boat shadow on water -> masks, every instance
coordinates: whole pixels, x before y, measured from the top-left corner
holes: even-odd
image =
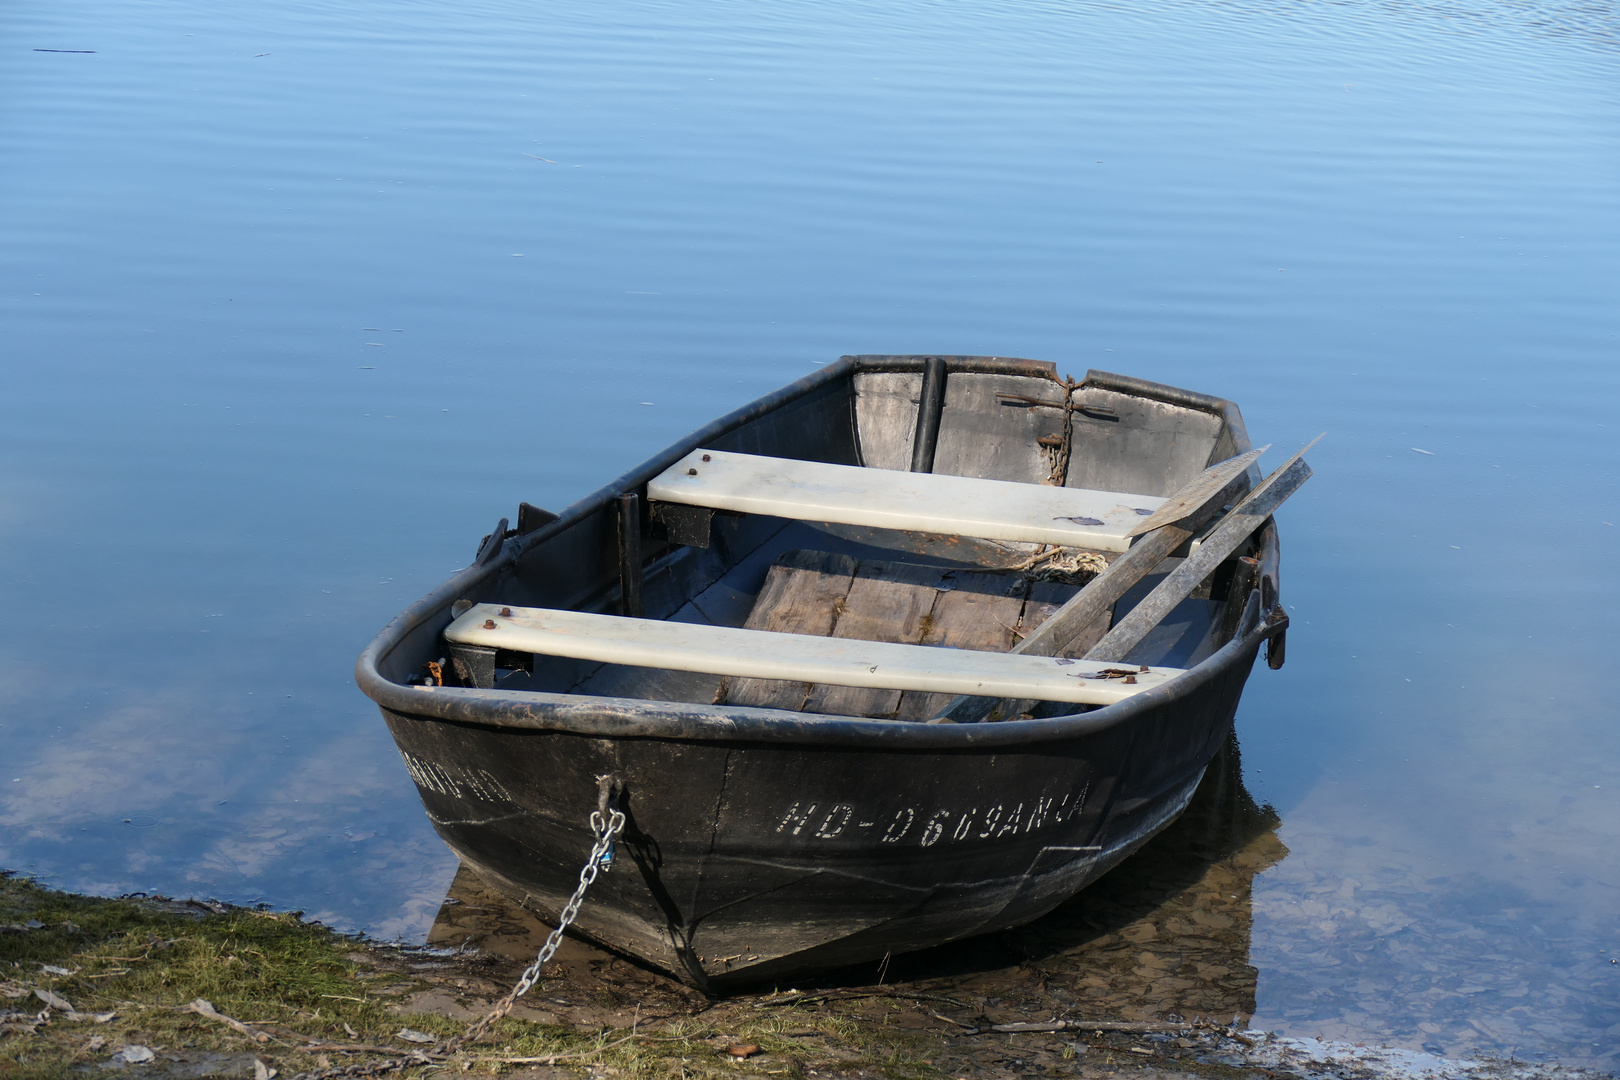
[[[1051,913],[1027,926],[793,980],[798,991],[888,987],[898,992],[978,998],[993,1006],[1089,1017],[1247,1019],[1254,1012],[1258,972],[1248,963],[1252,925],[1253,878],[1288,855],[1276,832],[1279,820],[1273,808],[1257,804],[1243,783],[1239,746],[1233,734],[1209,766],[1187,810],[1132,857]],[[544,922],[461,868],[427,938],[432,946],[474,946],[515,961],[531,958],[550,930]],[[627,963],[626,959],[571,938],[559,954],[556,972],[570,980]],[[675,980],[632,961],[642,981],[667,982],[677,992]]]

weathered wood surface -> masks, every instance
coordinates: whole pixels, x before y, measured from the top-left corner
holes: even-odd
[[[766,580],[744,627],[752,629],[830,637],[859,562],[848,556],[817,552],[791,551],[781,556],[768,572]],[[778,680],[727,677],[722,683],[715,703],[800,710],[811,690],[811,684]]]
[[[914,441],[922,376],[920,372],[897,372],[875,371],[855,375],[856,412],[862,461],[868,467],[895,470],[907,469]]]
[[[1210,462],[1209,453],[1221,433],[1224,421],[1218,414],[1094,386],[1083,386],[1074,391],[1075,410],[1072,414],[1072,452],[1065,484],[1078,488],[1108,488],[1168,496],[1201,473]],[[1104,408],[1105,414],[1087,409]]]
[[[1156,667],[1121,673],[1101,663],[838,637],[821,637],[672,621],[639,619],[570,610],[493,605],[480,603],[445,628],[444,637],[450,643],[653,668],[831,684],[839,686],[993,696],[1030,695],[1046,700],[1109,705],[1169,681],[1181,673],[1179,668]],[[432,691],[436,686],[417,684],[418,691]]]
[[[1019,643],[1033,634],[1055,613],[1080,592],[1075,586],[1053,581],[1036,581],[1031,587],[1025,603],[1019,630]],[[1049,655],[1068,657],[1080,657],[1108,631],[1112,617],[1112,609],[1105,608],[1089,623],[1080,627],[1064,645]],[[1039,703],[1033,699],[1013,699],[997,702],[992,699],[962,698],[966,700],[991,702],[1003,718],[1014,718],[1030,711]],[[958,699],[941,696],[934,711],[914,719],[926,720],[939,715]]]
[[[902,472],[710,449],[691,452],[648,482],[648,499],[812,522],[831,522],[1124,552],[1129,545],[1128,531],[1163,504],[1162,497],[963,476]]]
[[[846,556],[795,550],[774,564],[746,625],[751,628],[900,643],[932,645],[983,652],[1010,653],[1019,637],[1032,631],[1078,589],[1062,582],[1033,580],[1014,572],[986,572],[883,561],[858,562]],[[728,678],[716,703],[746,704],[838,715],[856,715],[923,721],[956,696],[951,694]],[[1071,643],[1080,650],[1090,646],[1107,629],[1106,611],[1102,623]]]
[[[1019,627],[1019,638],[1011,650],[1041,655],[1078,657],[1095,644],[1108,629],[1112,611],[1104,610],[1094,619],[1081,625],[1066,642],[1049,652],[1037,652],[1019,648],[1025,640],[1036,634],[1043,625],[1083,590],[1073,585],[1055,581],[1040,581],[1032,584]]]
[[[1012,595],[1007,595],[1008,575],[964,572],[949,578],[950,589],[938,592],[920,643],[989,652],[1009,652],[1014,644],[1026,604],[1022,582]],[[900,698],[895,719],[925,721],[951,700],[951,695],[908,691]]]
[[[854,576],[831,634],[833,638],[912,644],[921,643],[926,621],[939,595],[940,571],[937,567],[871,561],[863,564]],[[805,702],[804,711],[837,715],[894,716],[902,694],[899,690],[823,684],[814,687]]]
[[[1174,506],[1172,519],[1137,540],[1130,548],[1014,647],[1013,652],[1031,655],[1079,654],[1073,648],[1083,636],[1086,649],[1096,644],[1108,626],[1114,604],[1184,543],[1246,485],[1244,473],[1262,451],[1252,451],[1207,469],[1167,500],[1164,506]],[[1002,715],[1018,715],[1021,703],[1001,703],[989,698],[964,698],[948,703],[932,722],[972,723],[980,721],[999,709]]]
[[[933,473],[983,477],[1034,484],[1049,484],[1054,464],[1054,452],[1039,441],[1044,438],[1061,443],[1065,417],[1063,386],[1056,382],[1036,382],[1024,377],[975,373],[953,372],[948,382],[943,418],[934,463]]]
[[[1085,657],[1092,660],[1115,661],[1123,659],[1164,617],[1184,600],[1218,565],[1235,552],[1313,472],[1303,459],[1303,454],[1315,444],[1314,440],[1270,475],[1224,518],[1196,550],[1127,615],[1119,621]]]
[[[1269,444],[1211,466],[1177,492],[1167,501],[1127,534],[1134,537],[1207,511],[1216,495],[1225,495],[1230,484],[1249,469],[1269,447]]]

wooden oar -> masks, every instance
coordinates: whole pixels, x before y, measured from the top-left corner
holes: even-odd
[[[1120,661],[1179,604],[1188,597],[1211,572],[1249,538],[1291,494],[1313,474],[1302,455],[1319,441],[1320,435],[1265,479],[1201,542],[1200,546],[1085,654],[1087,660]]]
[[[1268,447],[1261,447],[1210,467],[1176,493],[1143,524],[1152,529],[1010,651],[1016,653],[1044,656],[1056,656],[1132,587],[1189,539],[1241,489],[1243,475]],[[929,723],[974,723],[990,713],[1000,699],[959,696]]]

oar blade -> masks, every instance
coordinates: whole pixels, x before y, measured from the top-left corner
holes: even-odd
[[[1136,536],[1179,521],[1203,507],[1210,497],[1224,488],[1237,476],[1248,469],[1269,448],[1269,444],[1211,466],[1178,491],[1148,517],[1136,525],[1127,535]]]

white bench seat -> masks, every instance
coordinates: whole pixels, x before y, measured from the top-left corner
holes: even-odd
[[[445,631],[446,640],[456,644],[592,661],[744,677],[862,687],[1107,705],[1163,683],[1181,673],[1181,668],[1153,668],[1132,672],[1128,683],[1119,665],[1080,660],[845,639],[642,619],[540,608],[510,608],[480,603],[461,615]]]
[[[1167,500],[1158,497],[946,475],[856,467],[699,449],[648,482],[649,500],[805,520],[1124,552],[1130,546],[1130,531]]]

